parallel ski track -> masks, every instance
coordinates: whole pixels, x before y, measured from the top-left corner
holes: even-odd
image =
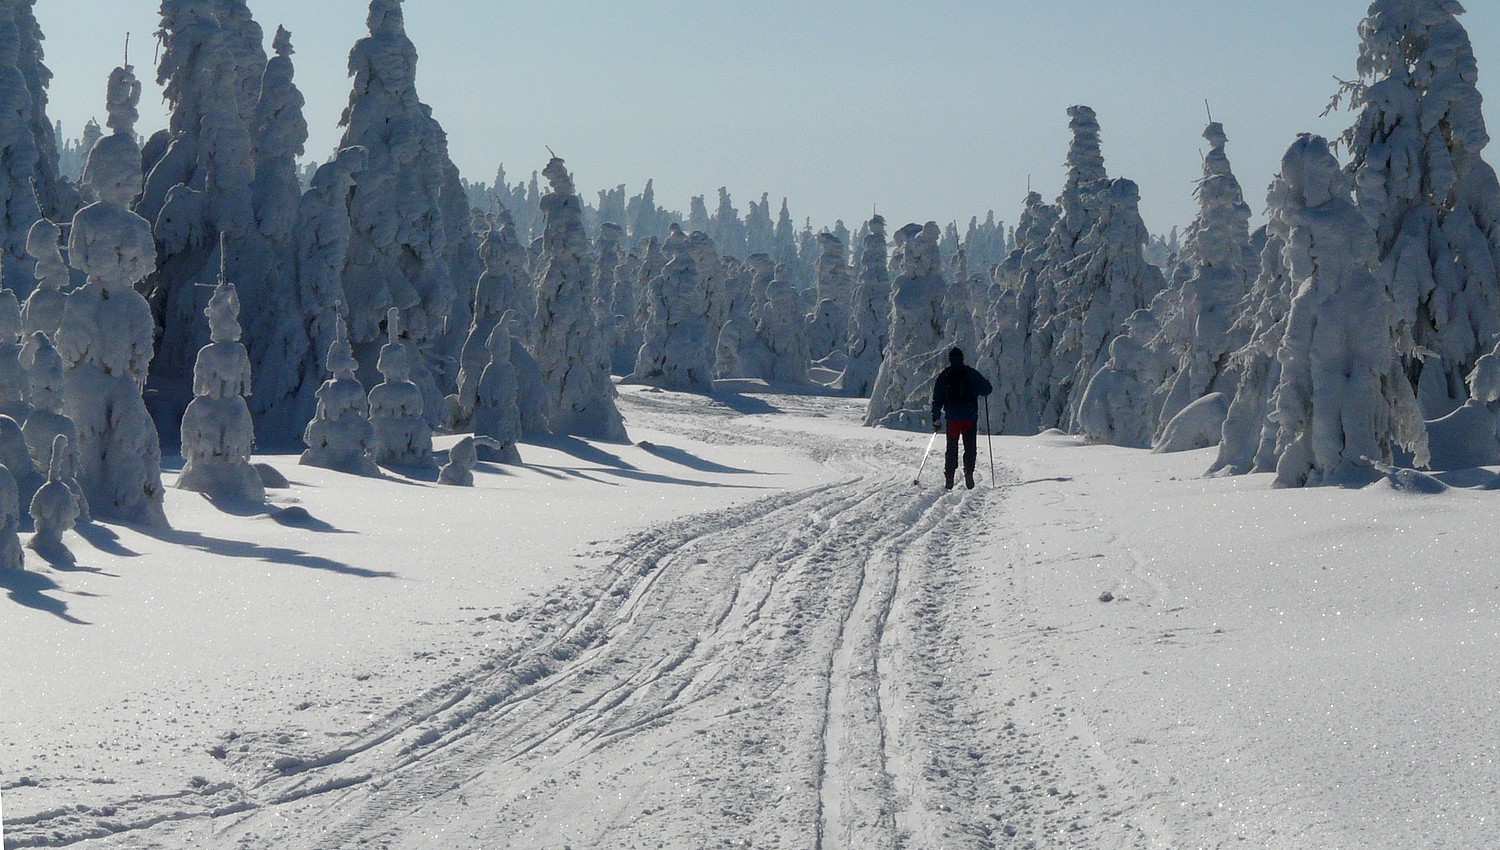
[[[8,824],[6,848],[65,846],[100,838],[118,839],[183,822],[215,818],[216,841],[193,846],[320,848],[380,846],[418,833],[422,807],[473,791],[497,806],[472,832],[473,847],[563,847],[565,842],[541,830],[550,813],[543,788],[575,784],[596,758],[637,752],[670,773],[689,769],[663,763],[661,752],[681,743],[698,752],[687,781],[698,805],[676,813],[645,799],[646,818],[628,810],[652,794],[648,787],[620,800],[618,813],[601,812],[578,847],[626,846],[625,835],[651,835],[671,846],[713,835],[726,846],[846,848],[930,847],[938,836],[968,835],[991,847],[969,812],[980,777],[935,776],[910,756],[940,744],[932,738],[965,734],[951,724],[911,721],[931,708],[921,659],[935,657],[922,643],[951,638],[920,618],[893,617],[894,611],[918,605],[923,572],[955,572],[952,542],[971,534],[997,490],[947,496],[936,490],[914,489],[901,475],[852,479],[666,523],[629,539],[611,567],[552,616],[563,621],[521,648],[505,651],[380,719],[339,749],[288,759],[232,783],[168,797],[126,799],[106,808],[51,811]],[[866,457],[863,469],[884,465]]]

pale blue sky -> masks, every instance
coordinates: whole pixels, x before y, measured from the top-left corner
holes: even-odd
[[[1281,154],[1299,130],[1336,134],[1351,121],[1349,114],[1318,118],[1340,78],[1352,76],[1364,0],[944,0],[923,3],[684,0],[559,0],[540,4],[486,0],[408,0],[405,18],[420,55],[418,90],[449,133],[453,158],[468,179],[490,181],[502,161],[514,179],[545,164],[547,144],[566,158],[585,192],[622,182],[633,192],[654,176],[660,202],[685,211],[689,196],[728,186],[742,214],[762,191],[790,198],[793,215],[824,225],[839,217],[855,228],[875,203],[890,220],[967,220],[988,210],[1013,223],[1029,179],[1049,199],[1061,188],[1068,104],[1087,103],[1099,112],[1108,171],[1140,182],[1147,225],[1158,233],[1191,221],[1206,98],[1231,137],[1229,154],[1256,212]],[[148,133],[166,122],[152,61],[158,4],[149,0],[40,0],[37,8],[54,77],[50,111],[71,137],[102,108],[106,73],[120,61],[124,32],[133,32],[131,57],[147,86],[141,130]],[[337,118],[347,98],[346,60],[349,47],[364,31],[365,0],[249,0],[269,39],[279,22],[292,31],[312,135],[308,150],[320,158],[338,142]],[[1474,42],[1492,129],[1500,118],[1500,2],[1471,0],[1464,22]]]

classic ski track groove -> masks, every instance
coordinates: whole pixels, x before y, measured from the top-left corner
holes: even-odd
[[[859,468],[885,471],[664,523],[625,540],[615,561],[553,617],[568,623],[449,680],[373,723],[345,747],[298,758],[231,783],[167,798],[130,798],[102,812],[75,808],[11,821],[6,847],[59,846],[195,819],[213,818],[222,846],[351,847],[407,835],[419,808],[475,785],[506,788],[512,799],[498,801],[493,824],[475,847],[539,846],[530,841],[512,842],[512,828],[534,824],[540,803],[522,791],[587,771],[588,756],[654,734],[717,733],[765,772],[728,770],[705,795],[723,803],[722,812],[700,810],[678,839],[711,834],[785,848],[928,847],[940,836],[971,835],[990,848],[972,796],[960,800],[916,760],[941,737],[967,734],[962,725],[907,723],[889,710],[899,697],[922,703],[938,698],[922,683],[918,644],[952,637],[899,613],[918,604],[924,572],[958,573],[950,542],[973,533],[992,492],[945,495],[934,489],[915,489],[882,459],[854,455]],[[633,819],[624,808],[650,792],[643,787],[579,847],[617,847]],[[818,454],[849,452],[812,436]],[[975,789],[986,780],[977,766],[964,785]],[[807,707],[800,729],[789,699]]]

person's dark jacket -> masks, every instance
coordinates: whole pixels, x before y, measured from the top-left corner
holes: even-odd
[[[993,390],[991,383],[976,370],[961,363],[954,363],[945,368],[937,377],[934,384],[932,400],[932,418],[934,422],[945,415],[949,421],[978,422],[979,396],[989,396]]]

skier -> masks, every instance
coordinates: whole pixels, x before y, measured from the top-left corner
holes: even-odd
[[[947,435],[945,462],[945,485],[948,490],[953,488],[958,462],[959,439],[963,439],[965,487],[972,490],[975,485],[973,476],[977,454],[978,397],[990,395],[993,389],[991,383],[975,369],[964,364],[964,354],[961,348],[955,347],[949,351],[949,365],[935,378],[932,400],[932,424],[935,432],[942,430],[946,417]]]

